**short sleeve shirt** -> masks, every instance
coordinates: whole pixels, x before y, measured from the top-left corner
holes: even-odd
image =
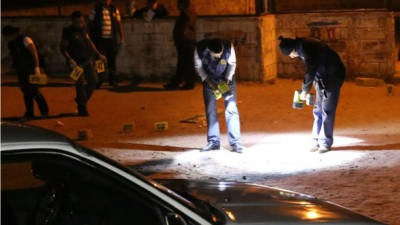
[[[88,60],[92,58],[94,52],[88,38],[88,34],[86,30],[87,29],[79,29],[73,27],[73,26],[69,26],[64,28],[62,36],[62,40],[64,40],[68,41],[68,43],[67,50],[70,55],[78,64],[87,62]]]

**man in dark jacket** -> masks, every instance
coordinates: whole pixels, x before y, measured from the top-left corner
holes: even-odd
[[[196,75],[194,69],[193,55],[196,39],[196,15],[193,9],[190,4],[190,0],[178,0],[178,7],[180,11],[180,15],[176,18],[175,26],[173,32],[173,36],[174,42],[177,52],[177,64],[176,73],[164,87],[169,90],[178,89],[181,82],[185,80],[185,82],[181,89],[193,89],[195,84]]]
[[[205,39],[198,43],[194,53],[195,68],[203,82],[203,95],[206,112],[207,123],[208,127],[207,138],[208,144],[200,150],[203,151],[220,150],[220,134],[217,111],[216,108],[216,98],[215,93],[219,92],[218,85],[223,82],[230,86],[231,94],[228,98],[224,98],[225,108],[225,117],[228,130],[228,140],[233,152],[242,153],[244,148],[241,144],[240,124],[239,115],[236,102],[236,83],[234,75],[236,67],[236,57],[234,48],[230,41],[218,39]]]
[[[302,86],[301,99],[305,99],[306,94],[309,92],[313,84],[316,90],[316,100],[313,111],[314,117],[314,121],[312,133],[312,137],[314,142],[310,150],[322,153],[330,151],[333,141],[333,133],[336,109],[337,107],[341,88],[345,78],[345,68],[338,54],[327,45],[316,41],[299,38],[293,39],[280,37],[280,48],[282,53],[292,58],[298,57],[305,63],[307,71]]]
[[[111,4],[113,0],[102,0],[102,4],[96,4],[89,16],[90,36],[96,46],[102,54],[106,56],[107,60],[107,69],[110,86],[117,86],[118,80],[116,76],[116,62],[117,54],[119,50],[121,45],[125,43],[124,31],[119,10]],[[102,72],[99,76],[99,80],[98,87],[100,87],[104,79],[104,75]]]
[[[40,65],[38,52],[35,44],[29,36],[25,35],[19,33],[19,28],[7,25],[2,29],[2,34],[8,42],[8,46],[10,54],[12,58],[13,64],[13,68],[15,69],[18,76],[18,81],[21,89],[23,93],[25,106],[26,110],[24,117],[29,118],[34,118],[34,99],[37,103],[42,116],[45,117],[47,116],[49,111],[47,103],[45,99],[41,93],[37,85],[31,84],[29,81],[29,75],[33,74],[38,75],[40,74]]]
[[[76,82],[76,100],[78,107],[78,116],[88,116],[87,103],[97,85],[97,75],[95,69],[94,61],[95,57],[99,58],[105,61],[106,59],[97,49],[89,37],[85,25],[83,16],[80,11],[74,11],[71,16],[72,24],[63,29],[62,40],[60,46],[61,52],[72,69],[78,66],[83,69],[83,73]]]

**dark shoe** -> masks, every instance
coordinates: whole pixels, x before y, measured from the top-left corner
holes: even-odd
[[[98,81],[96,85],[96,89],[97,89],[101,88],[103,81]]]
[[[109,82],[110,86],[114,87],[112,88],[117,88],[118,87],[118,83],[116,82],[110,82],[110,84]]]
[[[29,113],[27,111],[24,115],[24,118],[29,119],[33,119],[34,118],[34,114],[33,113]]]
[[[85,106],[78,106],[78,115],[84,117],[85,117],[89,116],[88,112]]]
[[[238,153],[242,153],[244,149],[244,147],[238,143],[234,144],[232,146],[232,151]]]
[[[167,90],[177,90],[179,87],[177,84],[169,83],[166,84],[162,86]]]
[[[207,145],[200,149],[200,152],[211,151],[216,150],[220,150],[220,145],[215,143],[209,142]]]
[[[194,84],[186,84],[184,85],[179,89],[184,90],[189,90],[194,89]]]

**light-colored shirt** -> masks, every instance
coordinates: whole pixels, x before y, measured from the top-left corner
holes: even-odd
[[[104,38],[112,38],[112,22],[110,12],[107,7],[103,7],[103,11],[102,28],[102,33],[101,37]],[[93,21],[95,19],[96,13],[95,9],[93,9],[90,14],[89,16],[89,20]],[[115,14],[116,14],[115,16],[117,20],[117,21],[121,21],[121,17],[118,9],[116,7]]]
[[[33,40],[29,37],[27,36],[23,39],[23,43],[25,47],[27,47],[32,44],[33,44]]]
[[[225,75],[225,79],[229,81],[231,81],[233,77],[236,67],[236,57],[234,48],[232,43],[231,48],[231,52],[229,57],[227,61],[227,70]],[[202,61],[198,55],[197,49],[196,47],[194,54],[194,65],[196,70],[201,78],[202,81],[206,80],[208,76],[207,72],[204,70],[203,66]],[[208,51],[210,50],[205,50]]]

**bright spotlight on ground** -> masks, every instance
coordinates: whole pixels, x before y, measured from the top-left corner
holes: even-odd
[[[205,172],[216,173],[215,168],[208,166],[217,163],[221,166],[229,168],[233,171],[237,170],[248,171],[248,173],[257,174],[284,175],[313,171],[313,170],[330,168],[356,160],[363,156],[364,153],[355,151],[333,151],[322,154],[307,151],[311,145],[309,141],[311,135],[303,133],[298,133],[278,134],[272,135],[255,133],[257,134],[246,134],[247,138],[253,145],[248,145],[246,151],[242,154],[234,153],[227,150],[206,152],[193,151],[189,151],[179,154],[175,157],[175,161],[183,164],[193,162]],[[335,137],[335,146],[349,146],[362,142],[362,140],[353,138],[343,137]]]

